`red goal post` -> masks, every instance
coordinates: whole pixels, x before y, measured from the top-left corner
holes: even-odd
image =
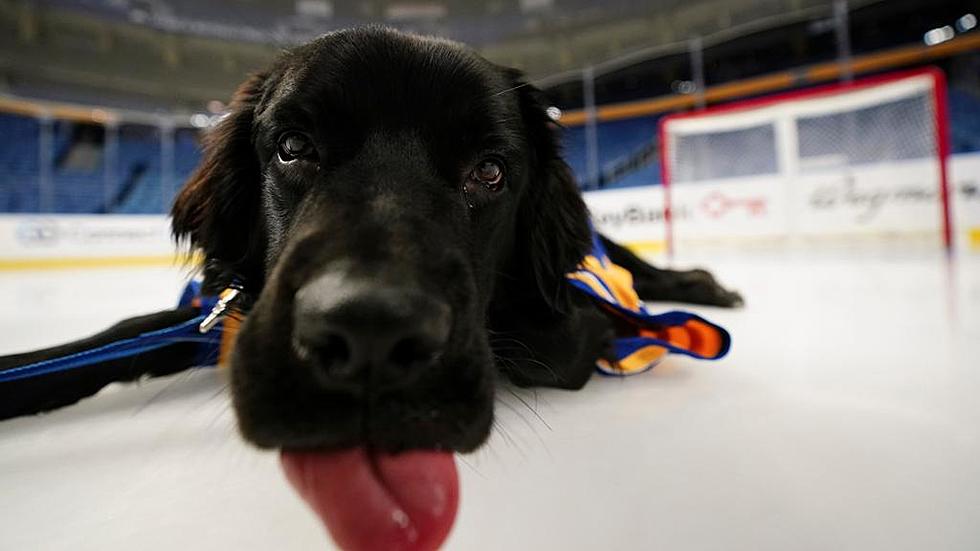
[[[945,78],[941,70],[930,67],[803,89],[664,117],[659,126],[667,244],[669,252],[703,244],[714,245],[766,241],[897,239],[925,240],[950,248],[954,240],[948,185],[949,136]]]

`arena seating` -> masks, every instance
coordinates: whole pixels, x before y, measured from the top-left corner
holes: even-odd
[[[0,212],[36,212],[39,207],[37,192],[37,184],[39,168],[39,123],[33,119],[10,114],[0,113],[0,135],[7,137],[0,146]]]
[[[165,184],[161,162],[161,144],[159,130],[153,127],[138,125],[124,125],[119,128],[118,152],[107,179],[104,157],[91,169],[72,168],[63,163],[75,137],[71,123],[58,121],[53,125],[52,170],[52,211],[60,213],[115,213],[136,214],[165,212],[176,190],[199,162],[200,154],[196,130],[180,128],[175,132],[173,178]],[[40,173],[40,123],[35,119],[14,114],[0,113],[0,134],[7,138],[0,145],[0,212],[40,212],[42,208],[39,189]]]
[[[174,165],[171,171],[172,181],[164,182],[165,172],[161,164],[161,145],[159,129],[150,126],[124,125],[119,128],[118,153],[112,177],[106,178],[104,161],[99,162],[94,170],[81,170],[64,167],[61,162],[77,137],[70,122],[56,121],[53,127],[52,211],[62,213],[158,213],[166,211],[178,187],[190,174],[201,158],[198,131],[188,128],[177,128],[174,139]],[[588,178],[586,163],[586,134],[582,125],[566,129],[563,139],[566,159],[585,189],[603,189],[659,184],[661,180],[658,156],[656,152],[657,117],[646,116],[600,123],[597,128],[599,176],[598,182]],[[15,213],[41,212],[42,206],[39,192],[40,172],[40,124],[35,118],[0,112],[0,134],[6,138],[0,143],[0,212]],[[951,148],[953,154],[980,151],[980,99],[969,91],[952,88],[949,93]]]
[[[949,109],[951,150],[954,154],[980,151],[980,97],[966,90],[951,88],[949,92]]]

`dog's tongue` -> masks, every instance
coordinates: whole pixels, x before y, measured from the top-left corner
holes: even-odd
[[[286,476],[294,487],[320,517],[337,543],[347,551],[374,550],[380,549],[421,551],[436,549],[444,541],[452,526],[458,505],[458,478],[452,453],[413,451],[392,455],[372,454],[361,448],[335,452],[281,452],[281,459]]]

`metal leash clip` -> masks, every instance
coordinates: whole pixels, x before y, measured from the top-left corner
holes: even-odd
[[[234,301],[241,297],[243,288],[239,283],[233,282],[220,293],[218,300],[210,312],[199,325],[199,332],[203,334],[208,332],[223,318],[229,313],[229,308]]]

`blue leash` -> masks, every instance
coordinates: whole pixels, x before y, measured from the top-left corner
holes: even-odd
[[[59,357],[7,369],[0,372],[0,383],[32,378],[84,367],[103,362],[134,356],[180,342],[194,342],[201,343],[201,349],[198,355],[198,365],[205,366],[212,359],[221,342],[221,330],[205,334],[217,326],[230,301],[215,297],[201,297],[201,282],[191,280],[184,289],[178,307],[192,306],[198,298],[201,314],[193,318],[168,327],[142,333],[134,337],[116,341],[90,349]]]
[[[201,315],[177,325],[144,333],[135,337],[114,342],[95,348],[64,356],[16,367],[0,372],[0,383],[40,376],[83,367],[97,363],[137,355],[175,343],[185,341],[201,341],[202,337],[198,327],[206,316]],[[203,338],[213,340],[216,346],[220,341],[220,332],[217,336]]]

